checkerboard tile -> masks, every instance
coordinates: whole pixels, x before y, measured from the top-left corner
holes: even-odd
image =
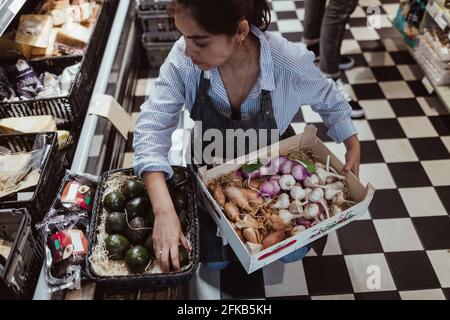
[[[355,66],[343,73],[344,88],[350,96],[359,101],[365,112],[365,118],[354,122],[361,144],[360,178],[363,183],[372,183],[377,190],[367,213],[361,218],[330,234],[322,256],[311,250],[302,261],[286,264],[276,262],[248,276],[239,262],[233,262],[230,267],[220,272],[207,270],[203,265],[194,277],[195,289],[193,298],[234,299],[283,299],[308,300],[333,299],[337,300],[406,299],[450,299],[450,156],[450,116],[438,97],[427,92],[421,82],[424,73],[415,62],[403,40],[390,22],[398,7],[398,0],[361,0],[350,18],[340,52],[355,59]],[[304,1],[272,0],[272,21],[268,30],[298,44],[303,38]],[[308,106],[302,106],[291,124],[297,133],[303,132],[305,125],[311,123],[318,127],[318,135],[341,161],[345,161],[345,145],[333,142],[326,134],[327,130],[320,117]],[[179,126],[173,137],[173,145],[169,155],[173,161],[180,161],[193,125],[188,113],[183,110]],[[136,82],[132,118],[135,123],[141,105],[145,100],[152,81],[144,66]],[[370,31],[367,27],[367,7],[374,4],[381,5],[381,29]],[[123,165],[131,167],[133,154],[129,139]],[[378,271],[380,275],[380,283],[373,277]]]

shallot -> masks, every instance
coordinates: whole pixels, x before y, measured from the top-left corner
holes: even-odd
[[[228,186],[224,188],[224,192],[227,198],[236,205],[240,208],[248,212],[252,212],[253,210],[249,204],[247,197],[243,194],[239,188],[232,186]]]
[[[230,221],[236,222],[240,220],[240,218],[239,214],[240,214],[239,210],[235,204],[231,202],[227,202],[224,206],[224,210],[225,214]]]
[[[242,234],[245,240],[246,240],[253,243],[260,243],[261,241],[261,236],[258,230],[252,227],[248,227],[243,229],[242,230]]]
[[[284,240],[285,238],[285,231],[283,230],[278,230],[280,231],[275,231],[269,234],[262,239],[261,243],[264,249],[268,248],[279,242]]]
[[[296,182],[295,178],[291,175],[290,174],[286,174],[282,176],[281,177],[279,181],[280,188],[283,190],[290,190],[295,186]]]

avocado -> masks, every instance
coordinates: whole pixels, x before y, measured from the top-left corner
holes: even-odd
[[[109,258],[113,260],[123,260],[128,249],[129,249],[130,245],[128,239],[121,235],[115,234],[114,235],[110,235],[105,239],[105,243],[106,249],[107,250],[109,254]]]
[[[182,267],[188,264],[189,262],[189,253],[183,246],[179,246],[179,254],[180,266]]]
[[[127,226],[125,233],[126,236],[131,243],[136,245],[137,244],[143,244],[146,239],[148,234],[150,230],[145,222],[144,218],[140,217],[135,217],[129,222],[130,226]]]
[[[151,205],[149,199],[146,197],[138,197],[132,199],[128,202],[126,207],[129,221],[136,217],[146,217],[152,209],[151,210]]]
[[[155,257],[155,254],[153,244],[153,236],[151,233],[147,238],[144,245],[148,251],[151,256],[154,257]]]
[[[126,254],[125,261],[128,268],[132,273],[143,273],[145,270],[151,259],[150,255],[146,248],[140,245],[137,245],[128,250]]]
[[[108,212],[119,212],[123,211],[125,206],[126,200],[125,196],[120,192],[116,191],[115,191],[108,193],[105,197],[103,203],[104,207],[106,208]]]
[[[105,225],[105,229],[108,234],[123,234],[127,226],[125,214],[122,212],[113,212],[109,214],[108,214],[106,218]]]
[[[181,268],[186,265],[189,264],[189,253],[184,247],[180,245],[178,248],[179,257],[180,267]],[[172,267],[171,265],[172,269],[174,269],[173,266]]]
[[[137,197],[143,197],[147,196],[146,190],[145,189],[145,185],[141,182],[137,180],[128,180],[123,187],[123,193],[127,199],[128,200],[130,200]]]
[[[188,204],[188,199],[185,193],[181,192],[175,192],[173,199],[173,203],[175,207],[175,208],[178,212],[179,210],[187,208]]]

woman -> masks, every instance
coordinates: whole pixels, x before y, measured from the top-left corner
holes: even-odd
[[[344,171],[358,173],[360,154],[360,148],[355,129],[350,118],[351,110],[344,97],[337,91],[333,82],[326,80],[314,64],[314,55],[303,46],[295,45],[280,37],[265,32],[270,21],[270,10],[266,0],[174,0],[170,5],[169,9],[182,36],[175,44],[165,62],[161,67],[159,77],[152,86],[149,98],[141,107],[141,112],[134,131],[135,169],[145,182],[155,215],[153,234],[155,252],[158,260],[166,272],[171,265],[179,271],[178,244],[188,247],[164,180],[173,174],[168,161],[171,136],[177,125],[181,109],[185,105],[194,121],[202,121],[202,130],[214,128],[224,132],[227,128],[267,130],[277,129],[282,138],[292,135],[293,131],[289,125],[301,105],[311,105],[312,109],[320,114],[329,130],[327,134],[337,142],[344,142],[347,149]],[[230,258],[217,239],[214,224],[207,213],[200,212],[201,261],[218,261]]]

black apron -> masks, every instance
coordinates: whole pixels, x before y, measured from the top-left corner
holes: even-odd
[[[225,136],[226,129],[259,130],[264,129],[268,131],[274,129],[278,130],[274,115],[271,96],[269,91],[262,90],[260,100],[260,112],[249,120],[235,120],[228,117],[223,114],[216,109],[208,94],[210,83],[209,79],[204,78],[204,73],[202,72],[200,78],[199,86],[194,104],[190,113],[191,120],[202,122],[202,133],[209,129],[214,129],[218,130]],[[217,225],[200,203],[199,206],[200,246],[200,262],[215,262],[231,260],[238,260],[229,245],[223,246],[222,238],[216,235],[217,229]],[[194,128],[191,134],[191,160],[188,166],[194,174],[204,163],[195,164],[193,159],[194,155]],[[287,130],[277,139],[282,140],[295,135],[294,129],[290,125]],[[326,243],[326,236],[316,241],[321,242],[316,250],[316,245],[313,246],[317,253],[321,254]],[[271,141],[271,135],[267,134],[268,141],[258,141],[257,146],[257,150],[262,143],[268,143],[262,146],[269,145],[277,141]],[[245,154],[255,150],[248,150],[248,144],[245,147]],[[203,148],[211,142],[202,143]]]

